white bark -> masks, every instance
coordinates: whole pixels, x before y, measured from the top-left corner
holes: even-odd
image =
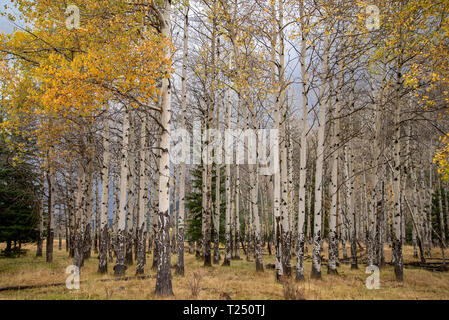
[[[231,201],[231,166],[230,161],[226,161],[226,175],[225,182],[226,196],[225,219],[226,226],[225,227],[225,237],[226,241],[225,248],[225,256],[223,266],[230,266],[231,256],[231,216],[232,212]],[[229,99],[229,88],[226,93],[225,103],[226,111],[226,130],[231,129],[231,105]],[[233,159],[233,145],[231,146],[230,140],[226,140],[225,150],[225,159]]]
[[[283,271],[287,276],[291,276],[291,271],[290,260],[291,256],[290,249],[290,241],[288,209],[288,177],[287,154],[287,143],[286,126],[287,116],[286,95],[285,72],[285,52],[283,22],[284,13],[283,0],[279,0],[279,29],[278,33],[279,39],[279,46],[280,58],[278,67],[279,71],[280,99],[279,103],[280,111],[280,160],[281,184],[281,201],[280,205],[281,215],[282,256]]]
[[[114,267],[115,275],[124,275],[126,270],[125,261],[125,234],[126,214],[129,209],[127,201],[128,190],[127,189],[129,177],[129,147],[130,125],[129,111],[126,105],[124,108],[123,127],[122,128],[123,134],[120,169],[120,182],[119,205],[116,241],[116,256],[117,254],[116,264]]]
[[[322,225],[323,201],[322,197],[323,187],[323,176],[324,154],[324,147],[325,141],[324,139],[326,123],[326,104],[325,99],[328,70],[329,44],[329,37],[326,33],[324,41],[324,51],[320,93],[319,112],[318,118],[319,122],[317,146],[317,154],[315,179],[315,196],[314,219],[314,230],[313,249],[312,272],[312,277],[320,279],[321,277],[321,244],[322,236],[321,231]]]
[[[181,163],[179,183],[179,200],[178,235],[178,253],[176,271],[177,275],[184,275],[184,251],[185,227],[184,223],[185,211],[185,191],[186,169],[186,164],[184,160]],[[187,101],[187,69],[188,47],[188,36],[189,20],[188,16],[189,12],[189,3],[187,2],[184,8],[184,24],[183,47],[182,77],[181,82],[182,91],[181,112],[181,128],[186,131]],[[186,143],[187,136],[182,136],[182,142],[184,147],[189,148]]]
[[[110,161],[111,157],[110,148],[110,127],[109,123],[108,112],[106,111],[104,115],[105,116],[104,123],[103,150],[103,164],[101,174],[102,187],[101,200],[101,208],[100,219],[101,223],[100,230],[100,242],[99,269],[100,273],[107,273],[107,253],[109,241],[108,211],[109,209],[109,183]]]
[[[306,62],[306,39],[304,9],[304,1],[301,0],[300,5],[301,40],[301,55],[300,59],[301,67],[302,91],[302,126],[301,137],[300,160],[299,194],[298,201],[298,227],[297,254],[296,277],[297,280],[304,280],[304,255],[305,233],[304,229],[306,213],[306,200],[307,166],[307,136],[309,128],[308,119],[308,111],[309,107],[308,102],[308,89],[309,83]]]
[[[171,83],[169,78],[165,77],[162,82],[161,124],[162,126],[162,133],[160,139],[160,146],[161,152],[159,166],[160,170],[159,185],[159,202],[158,225],[158,234],[159,252],[156,285],[156,294],[164,296],[169,295],[173,295],[172,287],[170,255],[169,208],[169,188],[170,166],[170,133],[171,127],[170,123],[171,117]],[[171,0],[164,0],[164,5],[162,19],[162,34],[165,38],[170,36],[171,20],[170,16],[171,4]],[[170,49],[166,47],[166,56],[171,57]]]
[[[137,267],[136,274],[144,274],[144,266],[146,263],[146,237],[147,233],[146,224],[146,218],[148,194],[148,171],[146,162],[148,150],[147,143],[147,129],[148,117],[145,113],[143,116],[140,132],[140,148],[139,171],[140,176],[139,181],[138,217],[137,234],[137,241],[138,245],[137,256]]]
[[[337,86],[337,95],[335,105],[335,113],[332,117],[331,130],[332,157],[331,158],[331,180],[329,192],[331,197],[331,205],[329,215],[329,254],[328,273],[333,274],[337,273],[337,266],[338,252],[337,248],[338,244],[337,237],[338,192],[339,159],[340,135],[340,119],[341,97],[342,75],[342,71],[340,67]]]

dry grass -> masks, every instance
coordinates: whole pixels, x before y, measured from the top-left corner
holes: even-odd
[[[365,265],[359,262],[359,270],[350,270],[349,264],[341,264],[338,269],[339,275],[327,275],[326,265],[322,269],[322,280],[311,280],[309,276],[311,271],[310,259],[305,258],[305,268],[306,280],[298,285],[291,281],[287,284],[290,295],[285,296],[284,284],[275,282],[273,270],[266,270],[262,273],[255,272],[255,263],[244,260],[232,261],[230,268],[217,265],[211,267],[203,267],[202,262],[186,252],[185,261],[185,277],[176,276],[172,271],[174,296],[165,299],[220,299],[224,292],[235,300],[257,299],[264,300],[281,300],[287,298],[298,298],[297,293],[306,300],[327,299],[449,299],[449,273],[432,272],[420,269],[405,268],[405,279],[402,284],[395,281],[393,269],[390,265],[380,270],[380,290],[368,290],[364,284],[369,274],[365,274]],[[114,278],[111,264],[107,275],[97,274],[98,261],[95,256],[87,261],[81,271],[81,289],[71,291],[64,286],[0,292],[0,299],[149,299],[159,299],[154,293],[155,281],[155,271],[151,270],[152,257],[148,256],[146,274],[154,277],[149,279],[141,280],[98,282],[98,280]],[[58,251],[55,245],[54,263],[50,264],[45,263],[45,257],[39,258],[34,257],[35,247],[31,245],[24,248],[29,250],[28,255],[13,259],[0,258],[0,287],[9,286],[60,283],[64,283],[68,275],[65,274],[66,267],[72,264],[65,251]],[[414,261],[412,247],[404,247],[404,261]],[[274,257],[263,254],[264,264],[274,263]],[[130,266],[127,272],[128,277],[135,275],[135,266]],[[387,246],[385,249],[387,262],[391,260],[391,251]],[[435,258],[441,255],[437,247],[432,253]],[[196,281],[195,295],[191,285]],[[172,256],[172,265],[176,263],[176,256]],[[322,252],[326,258],[326,249]]]

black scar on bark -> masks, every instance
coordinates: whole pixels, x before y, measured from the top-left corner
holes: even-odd
[[[184,228],[180,226],[178,236],[178,258],[176,266],[175,274],[182,276],[184,276],[184,244],[185,240],[184,235]]]
[[[226,256],[223,262],[222,266],[230,266],[230,258],[229,260]]]
[[[297,282],[301,281],[305,281],[305,277],[303,273],[301,273],[299,268],[297,266],[296,269],[296,275],[295,279]]]
[[[144,267],[146,263],[146,234],[145,227],[141,226],[139,231],[138,234],[138,239],[137,258],[137,262],[136,275],[139,275],[144,274]]]
[[[115,265],[113,269],[116,276],[119,276],[124,275],[127,269],[127,266],[123,264],[119,265]]]
[[[395,264],[394,268],[396,279],[397,281],[402,282],[403,282],[404,278],[403,277],[403,267],[402,246],[402,241],[397,239],[396,238],[393,242],[393,253],[395,257]]]
[[[116,276],[120,276],[124,275],[127,269],[127,268],[124,263],[124,254],[125,256],[124,248],[125,250],[124,246],[125,238],[124,240],[123,230],[120,230],[117,235],[117,247],[118,245],[117,252],[117,262],[113,269]]]
[[[108,228],[106,224],[100,234],[100,246],[99,263],[99,267],[98,272],[102,274],[103,274],[107,273],[108,265],[107,253],[108,247],[108,239],[109,237]]]
[[[256,272],[264,272],[264,270],[263,263],[260,262],[256,260]]]

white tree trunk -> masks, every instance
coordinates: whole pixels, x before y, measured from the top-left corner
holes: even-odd
[[[181,163],[179,183],[179,200],[178,235],[178,252],[176,270],[176,274],[183,276],[184,274],[184,252],[185,230],[184,218],[185,216],[185,191],[186,169],[186,163],[184,158]],[[187,69],[188,47],[188,34],[189,22],[188,18],[189,10],[189,3],[187,2],[184,8],[184,24],[183,47],[182,77],[182,85],[181,120],[181,128],[186,131],[187,101]],[[189,148],[186,143],[187,136],[182,136],[182,142],[184,147]]]
[[[123,128],[122,126],[123,135],[120,170],[120,182],[119,205],[117,229],[116,242],[116,264],[114,268],[115,275],[120,276],[124,275],[127,268],[125,265],[125,227],[127,210],[130,209],[127,202],[127,198],[128,192],[127,187],[129,184],[129,148],[130,126],[130,120],[128,107],[124,106]]]
[[[275,253],[275,260],[276,280],[280,282],[284,273],[282,264],[281,217],[280,204],[281,192],[281,180],[278,147],[274,147],[272,158],[274,174],[273,181],[273,201],[274,231]],[[275,3],[271,2],[272,26],[271,51],[271,60],[272,67],[271,74],[273,89],[275,93],[274,122],[274,127],[279,133],[280,128],[279,101],[280,97],[279,84],[276,79],[276,66],[277,62],[276,51],[277,41],[279,29],[277,24]],[[279,146],[279,139],[274,142]]]
[[[135,158],[135,144],[136,146],[135,137],[135,128],[134,111],[132,108],[129,112],[129,122],[130,130],[129,128],[128,155],[128,164],[127,189],[128,191],[127,202],[125,236],[125,264],[129,266],[133,264],[133,220],[135,204],[136,200],[134,196],[135,194],[134,190],[135,190],[136,173]]]
[[[279,51],[280,53],[279,68],[280,102],[279,101],[280,113],[280,161],[281,183],[281,200],[280,204],[281,216],[282,258],[283,270],[286,276],[290,276],[291,274],[290,258],[291,258],[289,225],[288,208],[288,178],[286,128],[287,113],[286,98],[285,69],[285,56],[283,16],[284,16],[283,0],[279,0],[279,29],[278,33],[279,37]]]
[[[146,163],[148,148],[147,133],[148,115],[144,114],[141,125],[140,134],[140,147],[139,172],[140,176],[139,181],[139,193],[138,211],[137,240],[138,244],[137,253],[137,265],[136,274],[144,274],[144,267],[146,263],[146,240],[147,236],[146,219],[148,192],[148,171]]]
[[[230,266],[231,256],[231,224],[232,206],[231,199],[232,195],[231,190],[231,161],[228,161],[234,158],[233,151],[233,147],[229,138],[225,140],[225,159],[227,159],[226,164],[226,176],[225,181],[226,197],[225,220],[226,225],[225,226],[225,256],[223,266]],[[231,107],[229,93],[229,88],[226,93],[225,103],[226,111],[226,129],[229,130],[231,129]]]
[[[325,34],[324,47],[323,67],[322,70],[319,109],[319,122],[317,146],[317,154],[315,179],[315,196],[314,219],[314,230],[312,268],[312,272],[311,274],[312,278],[321,279],[321,244],[322,236],[321,231],[322,225],[323,203],[323,176],[325,133],[326,123],[326,107],[325,98],[328,69],[329,43],[329,36]]]
[[[342,70],[340,67],[337,86],[334,116],[331,115],[332,121],[331,126],[331,140],[332,149],[331,166],[331,181],[329,190],[331,198],[331,205],[329,215],[329,238],[328,242],[329,248],[328,254],[329,258],[328,269],[328,274],[336,274],[337,272],[338,247],[337,232],[338,196],[339,155],[340,141],[340,118],[341,98],[342,74]]]
[[[400,141],[401,137],[401,101],[400,97],[402,85],[401,63],[399,63],[396,82],[396,96],[394,116],[395,133],[393,137],[394,147],[394,160],[393,183],[394,210],[393,221],[393,229],[394,233],[393,244],[393,253],[395,265],[395,273],[397,281],[403,281],[403,270],[402,247],[402,231],[401,224],[402,220],[401,199],[401,171],[402,167],[401,162],[401,145]]]
[[[156,294],[162,296],[173,295],[170,258],[170,247],[169,202],[170,154],[170,144],[171,140],[170,133],[171,127],[170,123],[171,117],[171,84],[170,79],[164,78],[162,82],[161,124],[162,126],[162,133],[160,139],[160,147],[161,153],[159,166],[160,170],[159,185],[159,201],[158,224],[158,240],[159,250],[156,286]],[[162,21],[162,35],[165,37],[170,37],[171,20],[170,16],[171,6],[171,0],[164,0],[164,5]],[[170,49],[166,47],[166,56],[171,57]]]
[[[256,134],[256,153],[255,158],[256,160],[254,165],[250,165],[251,205],[252,203],[252,215],[254,219],[254,245],[256,265],[256,272],[263,272],[264,268],[263,267],[262,253],[261,244],[261,227],[260,222],[258,201],[259,197],[259,170],[258,159],[259,157],[257,144],[258,140],[258,126],[257,122],[256,115],[253,104],[250,102],[249,109],[252,121],[252,128]]]
[[[107,262],[108,246],[110,241],[109,236],[108,211],[109,209],[109,183],[110,161],[111,157],[110,148],[110,127],[109,123],[108,112],[106,111],[104,115],[104,125],[103,148],[103,164],[101,174],[102,187],[101,200],[101,215],[100,219],[101,223],[100,229],[99,260],[99,273],[107,273]]]
[[[297,255],[296,276],[296,280],[304,280],[304,255],[305,233],[304,224],[305,226],[306,208],[307,158],[307,134],[309,129],[308,118],[308,75],[306,63],[306,42],[307,40],[305,31],[304,10],[304,1],[301,0],[300,5],[301,40],[301,55],[300,59],[301,67],[302,91],[302,125],[301,138],[300,161],[299,191],[298,204],[298,224]]]

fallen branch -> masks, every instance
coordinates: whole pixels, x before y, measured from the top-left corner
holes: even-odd
[[[16,291],[29,289],[44,288],[51,287],[64,286],[66,285],[65,281],[64,283],[43,284],[33,285],[10,286],[0,288],[0,292],[5,291]],[[105,279],[96,280],[93,282],[100,282],[119,281],[140,280],[141,280],[153,278],[155,277],[151,275],[148,275],[144,276],[124,277]],[[85,283],[89,281],[85,280],[84,281],[80,281],[80,283]]]

